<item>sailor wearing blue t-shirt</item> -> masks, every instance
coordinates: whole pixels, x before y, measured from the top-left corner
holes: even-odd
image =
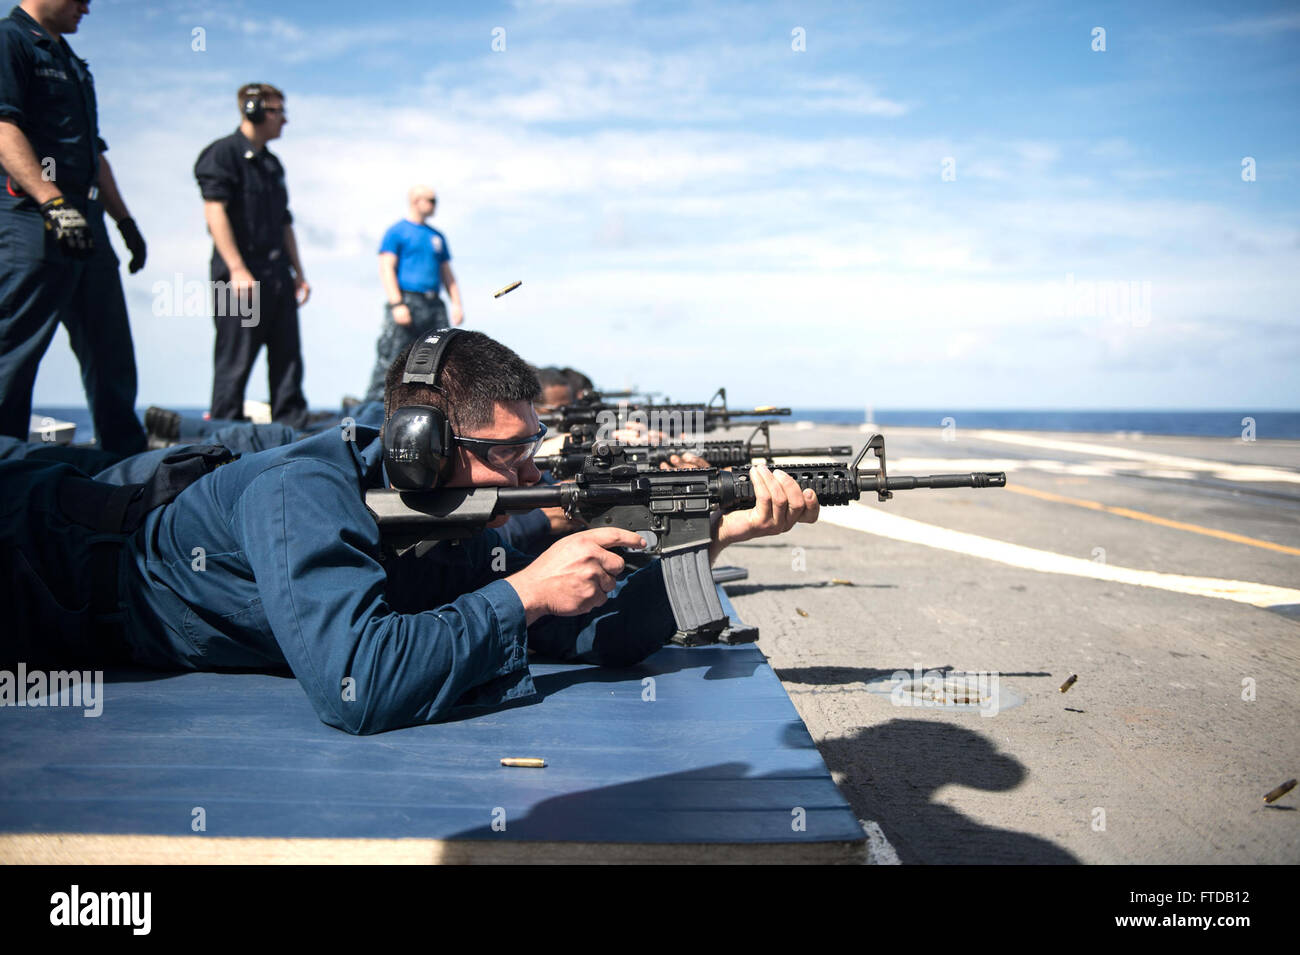
[[[379,273],[387,301],[383,324],[377,346],[377,358],[366,401],[382,401],[386,372],[398,355],[408,346],[428,331],[448,328],[447,312],[438,292],[444,284],[451,302],[451,325],[460,326],[463,320],[459,289],[450,265],[451,256],[444,234],[426,224],[436,208],[437,198],[431,186],[415,185],[408,192],[408,215],[385,232],[379,251]]]

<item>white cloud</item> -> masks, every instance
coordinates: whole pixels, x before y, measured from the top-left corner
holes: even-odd
[[[403,214],[407,185],[429,180],[440,192],[437,226],[448,234],[471,326],[500,336],[532,361],[581,366],[604,384],[639,383],[691,399],[726,384],[736,400],[843,406],[1116,404],[1088,399],[1089,381],[1139,403],[1230,404],[1267,395],[1293,404],[1298,392],[1283,361],[1300,350],[1300,332],[1287,323],[1251,325],[1292,314],[1300,284],[1292,275],[1299,232],[1281,209],[1146,195],[1139,184],[1161,174],[1123,139],[1082,142],[988,135],[944,136],[898,127],[917,103],[842,72],[797,77],[773,90],[745,87],[755,73],[753,49],[718,44],[712,56],[644,48],[630,37],[594,56],[591,43],[561,40],[543,53],[476,54],[433,69],[402,95],[290,88],[293,122],[273,148],[284,158],[313,300],[301,313],[309,399],[323,407],[366,386],[381,312],[374,256],[381,231]],[[213,58],[191,72],[169,60],[148,71],[96,64],[117,176],[151,247],[147,272],[124,278],[131,304],[143,403],[206,404],[211,370],[211,320],[152,316],[152,284],[176,275],[205,278],[209,249],[191,169],[199,148],[234,126],[233,89],[245,79]],[[1067,274],[1082,282],[1151,282],[1154,299],[1149,323],[1053,312]],[[44,366],[37,393],[46,404],[76,402],[80,394],[70,356],[59,347]],[[300,37],[303,57],[350,49],[341,30],[285,21],[272,29]],[[823,130],[778,119],[835,112],[861,125]],[[1143,376],[1179,366],[1194,370],[1155,388]],[[1099,174],[1100,163],[1123,162],[1131,182]],[[403,25],[387,22],[357,41],[357,50]],[[940,159],[957,157],[957,182],[940,181]],[[525,285],[500,301],[491,292],[518,277]],[[264,372],[258,370],[248,396],[265,396]],[[1217,373],[1247,365],[1250,376]]]
[[[1266,37],[1289,31],[1300,30],[1300,11],[1267,16],[1249,17],[1223,22],[1206,27],[1204,31],[1234,36],[1256,38]]]

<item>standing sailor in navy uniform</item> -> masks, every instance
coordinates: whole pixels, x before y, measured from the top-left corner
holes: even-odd
[[[451,325],[460,326],[463,320],[460,292],[450,265],[451,254],[444,235],[427,224],[436,207],[437,199],[433,188],[417,184],[408,191],[408,215],[385,232],[379,251],[379,274],[386,298],[385,316],[377,346],[377,359],[365,401],[382,401],[387,370],[401,352],[428,332],[449,327],[446,308],[439,294],[441,285],[445,285],[451,302]]]
[[[130,272],[138,272],[145,264],[146,246],[121,197],[104,153],[108,147],[98,135],[96,96],[88,65],[74,54],[62,36],[75,32],[89,5],[83,0],[25,0],[0,22],[0,259],[0,434],[26,439],[29,432],[32,392],[38,367],[60,321],[65,325],[78,362],[98,441],[105,450],[126,455],[145,449],[145,432],[134,412],[137,379],[131,332],[118,267],[102,216],[107,208],[131,253]]]
[[[247,84],[238,91],[241,123],[235,132],[208,145],[199,156],[194,170],[204,202],[205,218],[214,243],[211,265],[216,332],[211,418],[242,419],[245,387],[261,345],[267,346],[272,419],[299,429],[307,424],[307,405],[302,389],[303,368],[297,310],[311,294],[298,254],[282,164],[265,146],[280,135],[287,120],[282,92],[268,84]]]

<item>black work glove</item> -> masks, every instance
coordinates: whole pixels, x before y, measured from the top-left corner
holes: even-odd
[[[129,217],[122,220],[117,224],[119,231],[131,254],[131,259],[129,265],[129,273],[134,274],[143,268],[146,260],[146,244],[133,219]]]
[[[88,223],[80,211],[67,203],[64,197],[60,196],[48,201],[40,206],[40,211],[45,220],[45,229],[52,232],[64,254],[74,258],[88,258],[93,252],[93,240]]]

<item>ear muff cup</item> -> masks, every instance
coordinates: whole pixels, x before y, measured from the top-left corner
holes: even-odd
[[[386,422],[383,433],[385,461],[389,482],[395,487],[403,490],[432,489],[450,478],[455,466],[452,454],[454,438],[449,418],[439,409],[426,405],[407,405],[397,409]],[[445,395],[440,386],[444,358],[453,339],[468,334],[456,328],[430,332],[410,349],[401,384],[421,383]]]
[[[383,432],[385,464],[388,478],[393,487],[402,490],[427,490],[438,486],[450,478],[454,468],[452,431],[450,422],[440,409],[425,405],[409,405],[397,409],[386,423]]]
[[[251,96],[243,103],[243,114],[247,118],[255,125],[259,125],[264,121],[266,114],[263,100],[260,95],[255,96]]]

